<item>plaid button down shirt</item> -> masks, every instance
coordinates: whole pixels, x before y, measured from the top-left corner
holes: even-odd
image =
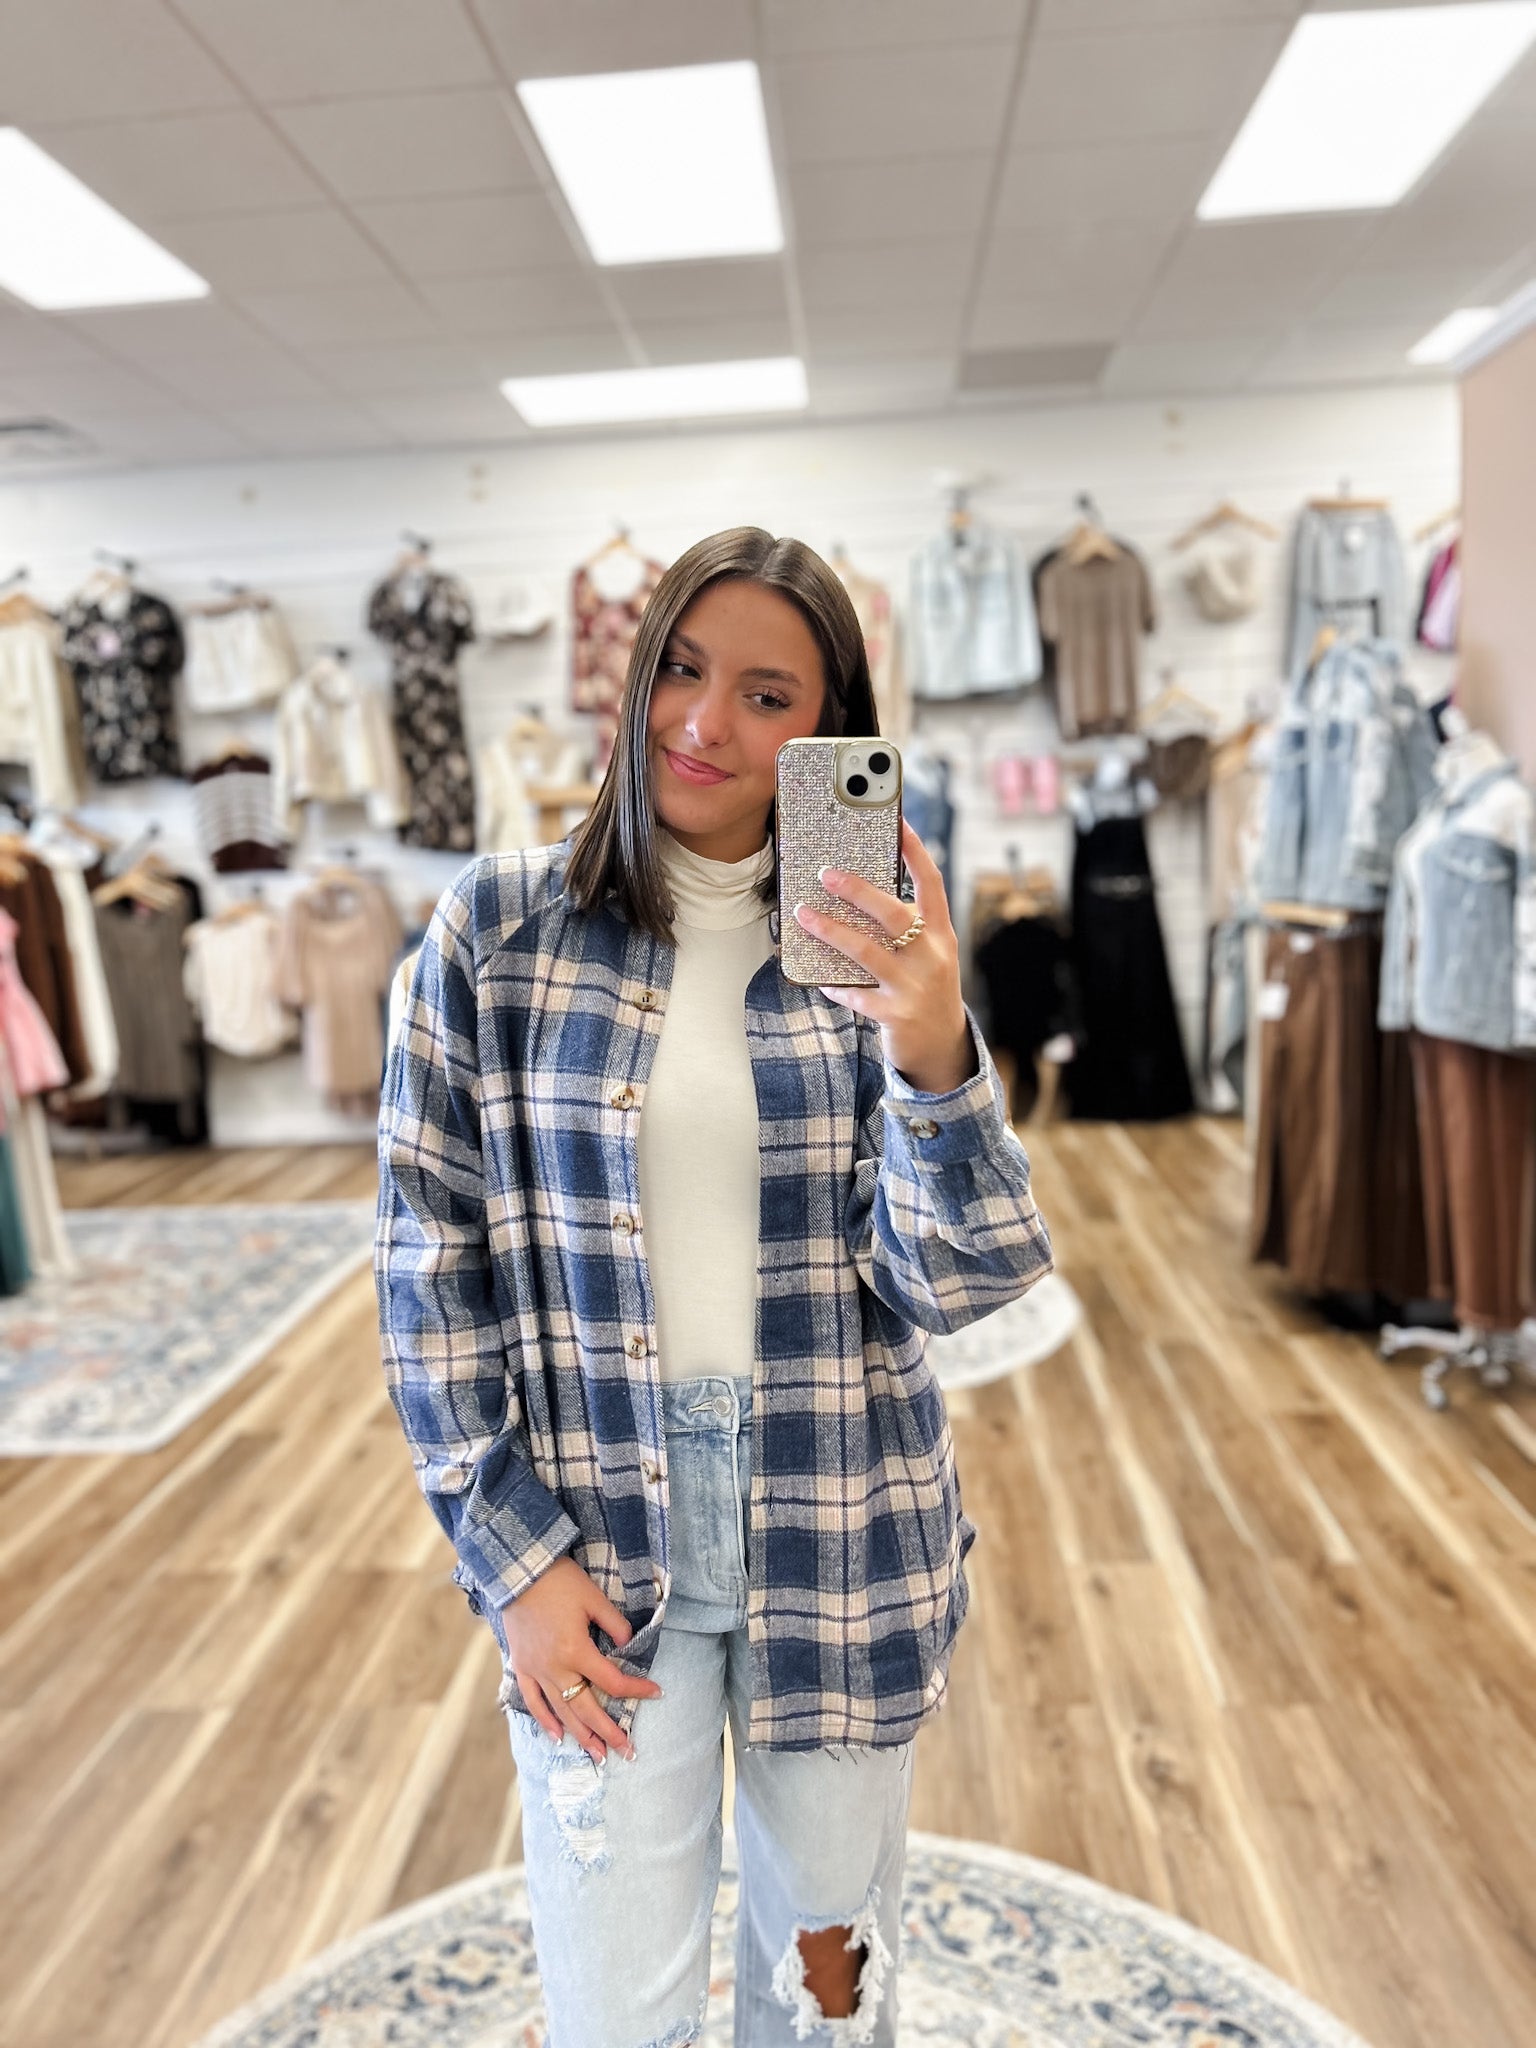
[[[622,1650],[596,1628],[598,1647],[626,1672],[648,1673],[667,1612],[669,1512],[655,1314],[639,1216],[636,1127],[664,1017],[674,954],[608,907],[584,916],[563,900],[564,846],[484,858],[468,867],[436,910],[413,977],[383,1091],[377,1271],[386,1378],[424,1494],[458,1553],[457,1581],[494,1628],[503,1658],[502,1706],[528,1711],[508,1665],[501,1610],[569,1551],[634,1627]],[[745,1023],[760,1112],[760,1201],[748,1627],[754,1676],[749,1742],[768,1749],[900,1745],[939,1704],[968,1594],[962,1563],[977,1530],[962,1512],[947,1414],[924,1355],[927,1331],[954,1331],[1018,1295],[1051,1267],[1049,1244],[992,1062],[972,1025],[981,1071],[948,1095],[920,1094],[884,1063],[876,1024],[784,978],[770,959],[747,986]],[[639,1702],[602,1698],[627,1735]]]

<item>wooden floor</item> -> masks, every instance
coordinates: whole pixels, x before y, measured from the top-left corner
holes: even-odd
[[[1245,1188],[1236,1131],[1208,1122],[1140,1130],[1061,1126],[1030,1136],[1039,1197],[1089,1327],[1042,1367],[950,1400],[967,1508],[983,1532],[969,1562],[974,1598],[947,1705],[919,1741],[913,1826],[1006,1844],[1080,1870],[1183,1915],[1261,1960],[1334,2009],[1379,2048],[1531,2048],[1536,2008],[1536,1395],[1458,1387],[1447,1415],[1422,1407],[1412,1366],[1383,1366],[1363,1340],[1330,1333],[1241,1259]],[[520,1853],[518,1795],[495,1693],[495,1647],[447,1580],[451,1557],[418,1493],[378,1367],[370,1279],[362,1274],[160,1454],[0,1463],[0,2033],[15,2048],[184,2048],[218,2017],[317,1949],[405,1902]],[[338,1197],[372,1190],[372,1155],[351,1149],[213,1154],[67,1165],[61,1179],[72,1206]]]

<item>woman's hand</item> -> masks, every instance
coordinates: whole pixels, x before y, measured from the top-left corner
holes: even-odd
[[[826,986],[821,993],[879,1022],[886,1060],[912,1087],[926,1093],[945,1093],[959,1086],[977,1071],[960,985],[957,943],[941,874],[912,826],[902,821],[902,852],[915,886],[915,907],[861,877],[831,868],[820,872],[824,889],[873,917],[891,940],[910,927],[915,909],[924,917],[924,931],[905,947],[895,951],[884,941],[804,905],[795,906],[795,917],[806,931],[837,948],[876,977],[879,986]]]
[[[603,1762],[609,1747],[631,1760],[636,1752],[620,1729],[598,1704],[594,1686],[611,1696],[658,1698],[662,1689],[652,1680],[629,1676],[597,1650],[588,1627],[595,1620],[620,1647],[629,1641],[633,1627],[576,1561],[566,1554],[501,1612],[511,1669],[533,1717],[558,1744],[567,1729],[597,1763]],[[593,1683],[567,1701],[560,1692],[583,1676]]]

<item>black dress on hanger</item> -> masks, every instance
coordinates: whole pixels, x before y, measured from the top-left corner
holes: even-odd
[[[1072,952],[1084,1039],[1075,1058],[1062,1074],[1074,1119],[1152,1121],[1188,1114],[1194,1109],[1193,1093],[1170,978],[1141,816],[1134,814],[1103,816],[1078,831],[1072,881]]]

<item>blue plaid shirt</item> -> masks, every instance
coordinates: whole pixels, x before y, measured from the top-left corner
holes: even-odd
[[[600,1649],[628,1672],[647,1675],[666,1616],[669,1579],[668,1497],[655,1316],[639,1215],[636,1128],[665,1012],[674,954],[608,906],[584,915],[563,900],[564,845],[476,860],[438,904],[415,970],[383,1090],[377,1271],[386,1376],[424,1494],[458,1553],[455,1578],[495,1630],[503,1661],[502,1707],[528,1712],[508,1665],[501,1610],[569,1551],[634,1627],[623,1650],[595,1628]],[[754,1671],[749,1743],[770,1749],[902,1744],[940,1703],[968,1592],[962,1562],[977,1532],[961,1509],[948,1416],[925,1357],[926,1331],[954,1331],[1007,1302],[1050,1269],[1050,1248],[994,1067],[972,1022],[980,1072],[949,1094],[921,1094],[885,1065],[876,1024],[785,978],[769,959],[748,983],[745,1022],[760,1111],[760,1203],[748,1629]],[[603,1699],[627,1735],[639,1702]]]

